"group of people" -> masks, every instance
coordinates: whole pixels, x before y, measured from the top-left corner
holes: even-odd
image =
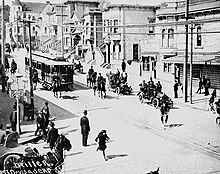
[[[88,142],[88,137],[90,130],[90,125],[89,120],[87,116],[88,112],[87,110],[84,110],[83,115],[80,120],[81,131],[82,137],[82,145],[85,147],[89,146],[88,145],[87,140]],[[109,160],[106,157],[105,151],[107,147],[106,144],[106,142],[110,140],[110,139],[107,134],[107,131],[106,130],[102,130],[102,131],[98,133],[98,135],[95,139],[96,143],[97,141],[99,146],[98,145],[97,151],[99,150],[103,152],[103,156],[105,161]]]
[[[38,114],[36,118],[36,122],[37,128],[36,126],[35,136],[42,136],[44,140],[48,143],[51,150],[53,149],[58,138],[59,137],[58,130],[59,129],[55,128],[55,123],[51,121],[50,120],[50,114],[48,101],[47,103],[46,101],[44,107],[40,110],[39,110],[37,114]]]
[[[211,87],[211,83],[210,79],[205,77],[204,75],[203,77],[199,79],[198,89],[196,93],[202,94],[201,93],[203,92],[201,92],[204,87],[204,92],[205,96],[208,96],[209,94],[209,88]]]
[[[140,89],[140,91],[147,95],[151,97],[152,96],[153,96],[158,93],[162,93],[162,86],[159,80],[155,85],[154,82],[152,79],[152,77],[150,77],[150,80],[146,83],[144,79],[140,85],[139,83]]]

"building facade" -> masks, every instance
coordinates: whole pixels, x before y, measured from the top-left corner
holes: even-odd
[[[118,5],[110,4],[103,10],[103,28],[104,26],[103,36],[105,44],[105,58],[104,63],[108,64],[112,69],[120,68],[121,63],[123,59],[126,61],[132,61],[131,66],[128,67],[131,73],[139,74],[141,69],[140,68],[140,62],[142,49],[146,48],[146,44],[149,44],[149,40],[152,38],[151,33],[152,28],[145,26],[141,26],[150,23],[155,17],[155,8],[152,6],[134,5],[130,5],[120,4]]]
[[[40,12],[45,8],[46,4],[47,3],[38,3],[26,2],[22,2],[18,0],[14,0],[10,9],[10,25],[9,23],[10,30],[9,28],[10,33],[11,41],[15,43],[16,44],[21,45],[27,43],[28,43],[29,35],[28,28],[25,24],[24,26],[24,21],[27,20],[34,22],[36,22],[36,20]],[[35,40],[38,34],[37,31],[35,24],[33,25],[31,25],[31,35],[33,43],[35,43]]]
[[[189,63],[192,56],[192,79],[193,85],[197,85],[199,78],[204,77],[211,79],[211,86],[214,88],[220,88],[220,80],[219,76],[220,70],[220,46],[219,48],[220,41],[220,37],[219,33],[214,31],[219,31],[220,27],[220,22],[218,19],[220,15],[220,1],[194,0],[190,0],[189,7],[189,22],[191,22],[188,26],[189,33],[188,34],[189,39],[188,46],[189,53],[188,56],[188,63]],[[158,25],[156,32],[160,33],[157,38],[160,44],[160,50],[158,62],[159,66],[159,78],[164,79],[171,81],[177,80],[181,83],[183,83],[183,66],[186,56],[185,52],[186,48],[186,43],[185,14],[186,5],[185,1],[179,2],[169,3],[162,3],[160,7],[156,10],[156,22]],[[179,22],[179,25],[175,24],[162,26],[161,24],[168,22]],[[189,76],[190,72],[190,69],[188,64],[188,82],[190,82]]]

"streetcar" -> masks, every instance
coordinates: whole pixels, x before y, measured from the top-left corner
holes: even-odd
[[[43,88],[48,89],[46,90],[51,90],[53,85],[54,79],[59,79],[60,83],[60,89],[67,91],[67,90],[71,90],[73,85],[73,78],[75,67],[75,63],[71,63],[64,60],[66,59],[59,59],[59,57],[55,57],[50,55],[48,55],[41,53],[32,53],[32,72],[33,76],[37,71],[37,78],[38,82],[42,84]],[[30,57],[29,55],[25,57],[25,68],[26,72],[30,72]],[[34,75],[33,78],[35,78]]]

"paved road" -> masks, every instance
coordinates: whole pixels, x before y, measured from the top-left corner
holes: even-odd
[[[205,112],[197,109],[193,109],[177,102],[175,104],[175,109],[171,110],[169,121],[174,127],[165,129],[161,124],[159,111],[152,107],[144,103],[140,104],[136,96],[119,96],[110,92],[105,100],[99,98],[93,95],[92,90],[79,90],[65,93],[64,96],[68,96],[68,99],[58,99],[54,98],[52,92],[37,90],[33,93],[41,97],[45,97],[49,101],[65,109],[79,117],[57,121],[56,124],[60,132],[66,133],[68,138],[71,140],[73,147],[70,152],[66,153],[65,165],[63,169],[65,173],[78,173],[111,174],[117,173],[136,174],[145,173],[155,169],[159,166],[161,174],[180,173],[220,173],[219,153],[220,149],[220,130],[214,122],[215,116],[209,112]],[[81,139],[79,123],[79,119],[84,109],[88,109],[91,128],[89,139],[90,146],[85,148],[81,146]],[[107,162],[103,160],[101,152],[96,152],[97,144],[93,141],[101,129],[106,129],[111,139],[106,152],[109,159]],[[22,128],[30,130],[35,127],[25,126]],[[38,147],[40,148],[43,144],[39,142]]]

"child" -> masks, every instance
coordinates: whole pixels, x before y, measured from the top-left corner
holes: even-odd
[[[107,148],[106,143],[110,138],[107,136],[106,131],[107,130],[102,130],[98,135],[95,140],[97,142],[98,140],[99,147],[98,145],[97,152],[99,150],[103,151],[103,156],[106,161],[108,160],[105,155],[105,149]]]

